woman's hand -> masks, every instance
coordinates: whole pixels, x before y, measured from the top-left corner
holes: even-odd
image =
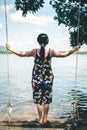
[[[9,43],[7,43],[6,46],[6,47],[9,51],[11,47]]]
[[[80,45],[78,45],[74,47],[75,51],[78,51],[80,49]]]

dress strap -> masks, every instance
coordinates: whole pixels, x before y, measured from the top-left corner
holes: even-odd
[[[36,50],[36,57],[37,55],[37,48]]]
[[[48,55],[50,55],[50,49],[49,47],[49,51]]]
[[[37,48],[36,50],[36,55],[37,53]]]

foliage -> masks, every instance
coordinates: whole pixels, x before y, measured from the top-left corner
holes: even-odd
[[[23,16],[27,16],[26,15],[28,11],[34,13],[35,13],[39,10],[37,9],[40,9],[42,6],[43,8],[44,0],[15,0],[16,10],[20,10],[19,9],[23,11],[22,15],[23,13]]]
[[[87,0],[50,0],[50,6],[51,4],[56,13],[56,17],[55,15],[54,19],[57,20],[59,25],[62,24],[63,24],[68,27],[70,36],[70,42],[71,46],[75,46],[77,43],[78,27],[79,27],[79,42],[81,45],[86,44],[87,44],[87,35],[86,37],[87,33]],[[15,0],[16,10],[20,10],[19,9],[23,11],[23,14],[25,17],[28,11],[34,13],[36,13],[42,6],[43,8],[44,0]],[[79,26],[78,25],[78,14],[80,14],[80,17]],[[80,7],[79,5],[80,3]],[[80,8],[80,12],[79,10]]]
[[[86,37],[87,33],[87,0],[82,0],[81,3],[78,1],[80,0],[51,0],[50,3],[55,10],[56,14],[56,16],[54,18],[56,21],[57,19],[59,26],[61,23],[68,27],[70,35],[70,42],[71,46],[76,46],[74,45],[79,44],[83,45],[84,43],[87,44],[87,35]],[[79,43],[77,43],[77,36],[79,39]],[[79,38],[78,35],[78,29],[79,31]],[[77,17],[80,15],[80,19]],[[79,22],[79,23],[78,25],[78,20],[80,20]],[[80,4],[80,6],[78,5]]]

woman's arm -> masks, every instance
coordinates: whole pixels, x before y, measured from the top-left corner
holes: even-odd
[[[34,51],[35,53],[34,49],[30,51],[26,52],[23,52],[17,51],[12,48],[11,48],[10,44],[6,44],[6,48],[10,51],[18,56],[23,57],[30,56],[34,56]]]
[[[62,53],[58,52],[54,50],[52,50],[52,55],[51,53],[52,57],[66,57],[70,55],[76,51],[78,51],[80,49],[80,45],[75,46],[73,49],[72,49],[66,52]]]

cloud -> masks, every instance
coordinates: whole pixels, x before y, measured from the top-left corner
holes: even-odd
[[[2,24],[0,22],[0,28],[2,28]]]
[[[42,29],[37,29],[36,31],[37,33],[41,33],[45,31]]]
[[[6,10],[9,11],[15,7],[11,4],[8,5],[6,5]],[[0,8],[3,12],[5,10],[5,6],[3,4]]]
[[[13,22],[17,22],[30,24],[41,25],[46,25],[52,23],[54,23],[54,19],[50,16],[38,16],[31,14],[27,14],[27,16],[25,17],[22,16],[22,12],[20,11],[16,11],[16,13],[12,13],[10,14],[10,18],[11,18]]]

